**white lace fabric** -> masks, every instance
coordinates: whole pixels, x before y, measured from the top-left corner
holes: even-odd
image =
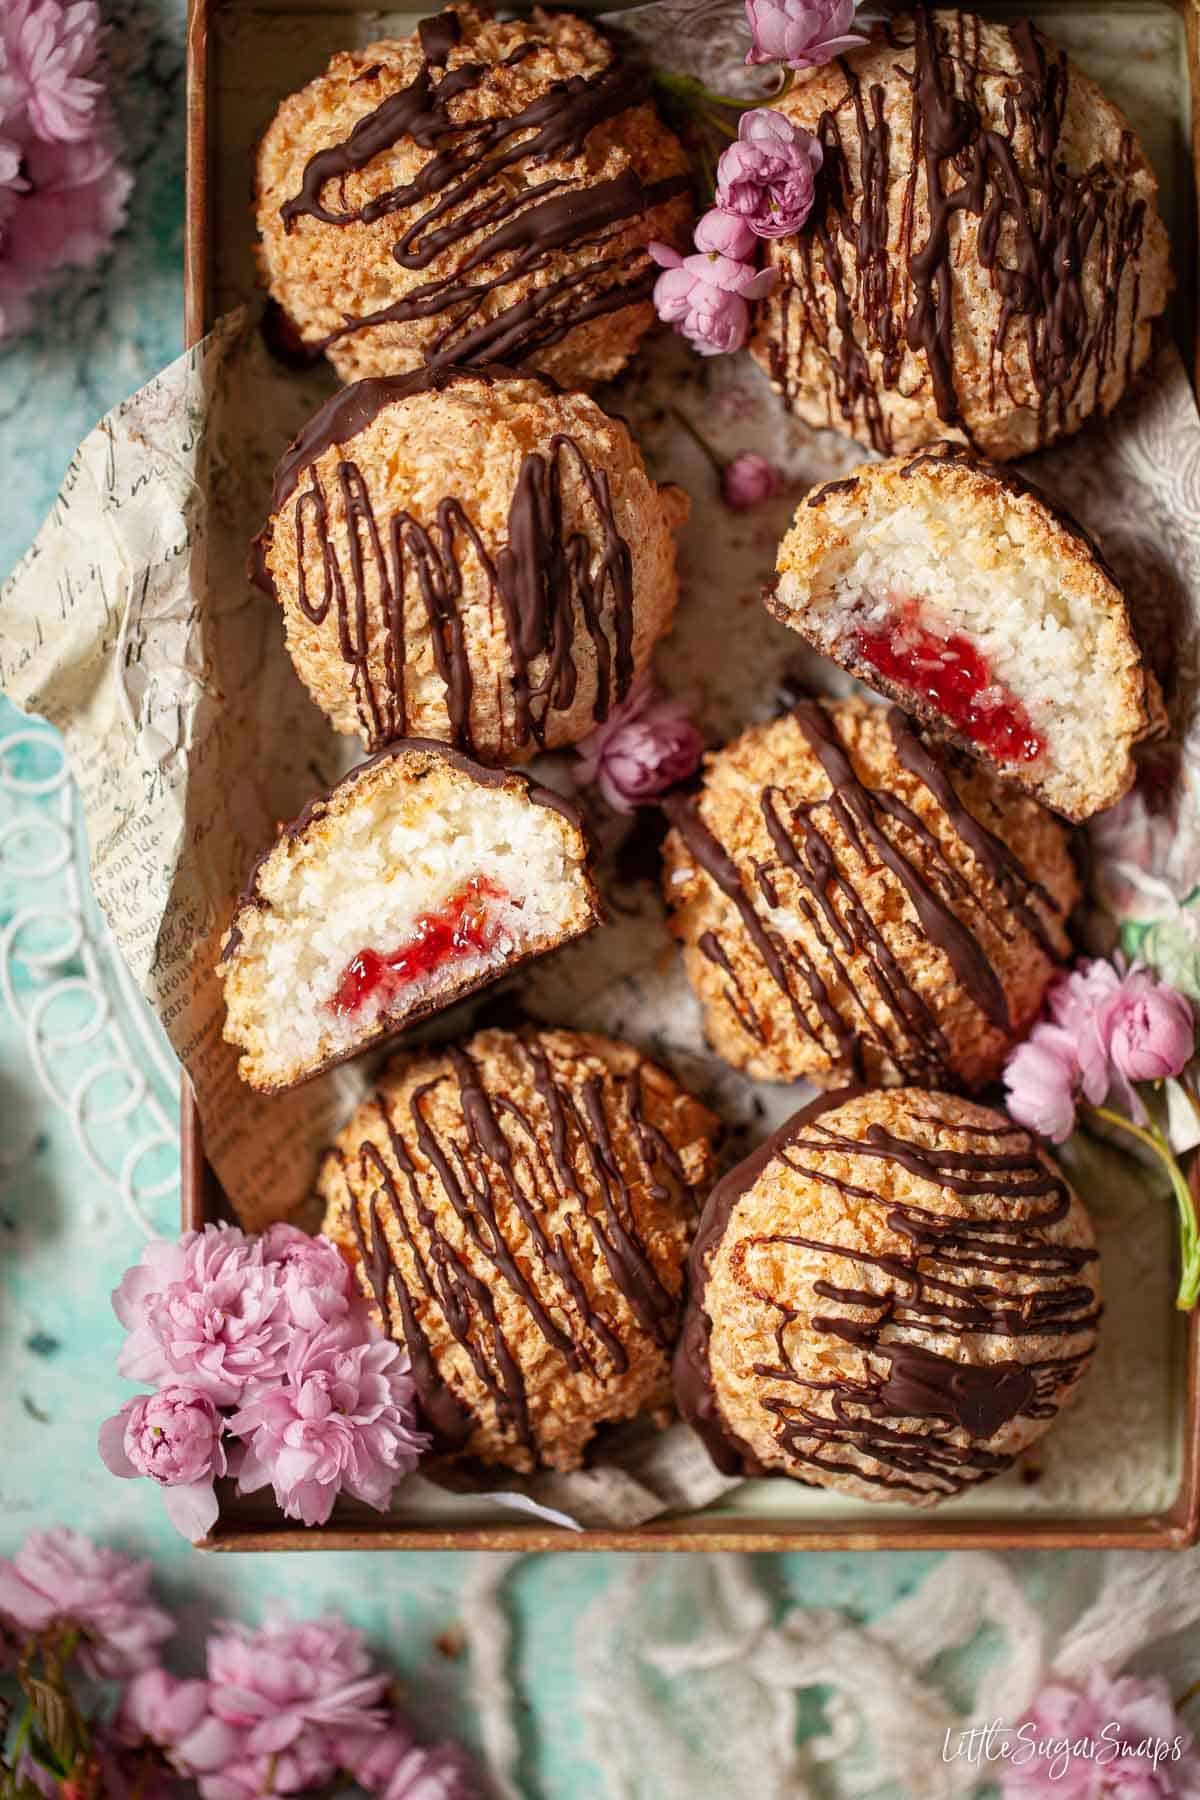
[[[617,1557],[604,1592],[579,1618],[575,1632],[577,1689],[589,1750],[609,1800],[912,1800],[960,1800],[987,1790],[993,1771],[942,1750],[973,1726],[1018,1722],[1047,1679],[1082,1682],[1092,1669],[1163,1674],[1177,1697],[1200,1677],[1200,1551],[1183,1553],[949,1554],[910,1593],[870,1622],[835,1609],[794,1605],[779,1613],[763,1576],[773,1559],[715,1555]],[[471,1648],[474,1704],[497,1800],[521,1797],[520,1696],[514,1684],[505,1591],[516,1557],[475,1558],[463,1594],[463,1617]],[[823,1723],[816,1732],[801,1730],[816,1709]]]

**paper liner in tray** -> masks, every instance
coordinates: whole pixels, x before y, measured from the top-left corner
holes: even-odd
[[[328,386],[327,373],[298,374],[271,361],[252,322],[237,314],[96,427],[74,459],[51,517],[0,597],[0,685],[17,704],[63,730],[87,815],[94,885],[121,951],[190,1075],[203,1124],[204,1150],[245,1225],[256,1229],[308,1197],[318,1156],[364,1090],[376,1060],[336,1070],[290,1095],[263,1099],[239,1083],[212,964],[250,863],[288,819],[354,760],[303,692],[286,656],[279,610],[245,579],[246,546],[265,518],[274,461]],[[795,503],[808,485],[841,474],[864,454],[846,439],[791,423],[748,356],[702,360],[662,333],[603,402],[628,416],[657,478],[682,482],[695,502],[681,541],[682,595],[677,628],[658,653],[659,680],[689,705],[713,745],[777,710],[781,686],[798,672],[815,688],[841,679],[765,613],[758,596]],[[1171,699],[1174,746],[1159,753],[1164,778],[1151,807],[1137,794],[1093,828],[1093,893],[1110,920],[1138,926],[1146,952],[1192,993],[1200,993],[1200,914],[1185,904],[1200,881],[1200,803],[1196,783],[1200,546],[1200,420],[1178,354],[1167,349],[1115,418],[1036,460],[1032,475],[1094,530],[1126,583],[1144,645]],[[658,901],[655,819],[618,820],[586,795],[611,924],[519,976],[511,994],[532,1018],[632,1038],[717,1108],[731,1127],[727,1153],[738,1154],[796,1107],[799,1090],[746,1082],[709,1052]],[[1099,1225],[1117,1230],[1131,1293],[1110,1295],[1111,1325],[1093,1384],[1121,1415],[1125,1462],[1105,1469],[1108,1510],[1158,1504],[1141,1482],[1141,1446],[1162,1434],[1162,1392],[1142,1366],[1167,1339],[1169,1219],[1158,1195],[1122,1196]],[[492,1498],[559,1522],[621,1527],[712,1502],[728,1487],[689,1430],[631,1426],[606,1434],[592,1471],[483,1482]],[[727,91],[762,90],[764,71],[745,71],[743,10],[729,0],[664,0],[605,19],[642,53]],[[752,447],[785,472],[787,491],[748,515],[722,508],[713,464]],[[1053,1436],[1064,1452],[1039,1489],[1048,1503],[1075,1504],[1088,1420],[1066,1418]],[[541,779],[569,790],[573,758],[567,754],[538,764]],[[1171,110],[1158,100],[1133,108],[1152,137]],[[432,1036],[464,1028],[487,999],[436,1022]],[[445,1478],[459,1492],[480,1492],[477,1476],[459,1470]],[[1134,71],[1144,87],[1154,70],[1124,58],[1122,98]],[[410,1503],[428,1512],[427,1480],[415,1479]],[[1095,1205],[1104,1169],[1093,1161],[1088,1196]],[[1087,49],[1092,62],[1107,54],[1104,31]]]
[[[369,1067],[347,1066],[289,1095],[263,1099],[238,1082],[212,963],[249,864],[284,821],[344,768],[348,755],[300,687],[285,654],[279,610],[246,582],[246,546],[264,517],[273,461],[315,402],[314,384],[278,367],[244,318],[235,315],[98,426],[75,456],[50,519],[0,597],[0,681],[12,700],[63,730],[87,815],[94,886],[122,953],[191,1077],[203,1123],[205,1151],[243,1221],[252,1229],[290,1211],[309,1194],[318,1155],[368,1084]],[[797,496],[862,457],[847,440],[791,424],[749,358],[700,363],[678,340],[662,336],[612,396],[640,436],[655,475],[683,483],[696,501],[681,543],[683,590],[678,626],[658,655],[661,679],[691,706],[713,744],[774,711],[789,674],[827,685],[831,673],[763,610],[758,594]],[[1200,877],[1200,827],[1194,771],[1200,564],[1200,422],[1178,355],[1168,349],[1116,417],[1036,462],[1035,477],[1099,535],[1127,586],[1150,659],[1169,679],[1177,751],[1162,754],[1173,779],[1165,809],[1135,796],[1093,830],[1096,896],[1113,909],[1167,932],[1177,966],[1200,940],[1185,901]],[[588,796],[612,924],[518,978],[515,997],[533,1018],[631,1037],[719,1108],[739,1149],[795,1107],[798,1090],[750,1083],[712,1057],[662,918],[651,820],[619,821]],[[504,1483],[508,1503],[616,1526],[712,1500],[727,1486],[679,1426],[668,1433],[620,1433],[592,1472]],[[716,473],[697,433],[719,460],[752,445],[785,471],[789,491],[750,514],[734,515],[718,503]],[[559,788],[570,788],[572,756],[544,759],[539,772]],[[439,1035],[467,1021],[467,1009],[438,1023]]]

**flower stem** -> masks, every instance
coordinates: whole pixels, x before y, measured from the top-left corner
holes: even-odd
[[[774,92],[754,97],[734,96],[709,89],[694,76],[655,69],[652,76],[655,84],[686,106],[716,106],[740,112],[774,104],[789,92],[795,81],[795,72],[790,69],[784,72],[779,86]]]
[[[1175,1157],[1164,1133],[1152,1122],[1144,1129],[1122,1114],[1103,1106],[1090,1106],[1085,1109],[1093,1116],[1132,1136],[1160,1158],[1170,1178],[1179,1216],[1181,1269],[1176,1305],[1179,1310],[1190,1311],[1200,1298],[1200,1225],[1197,1220],[1195,1198],[1188,1180]]]
[[[10,1765],[15,1772],[26,1744],[31,1734],[35,1716],[31,1702],[26,1701],[24,1709],[18,1722],[9,1752]]]
[[[731,140],[736,140],[738,134],[735,128],[727,121],[711,110],[706,108],[701,111],[700,116],[712,129]]]

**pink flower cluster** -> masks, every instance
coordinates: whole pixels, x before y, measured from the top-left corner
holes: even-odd
[[[81,1716],[68,1677],[77,1660],[85,1675],[124,1683],[114,1716],[87,1720],[88,1794],[170,1800],[183,1780],[195,1783],[202,1800],[258,1800],[259,1796],[323,1793],[350,1780],[382,1800],[470,1800],[477,1790],[467,1760],[454,1744],[420,1745],[407,1720],[387,1703],[389,1676],[373,1664],[361,1635],[336,1617],[299,1623],[276,1620],[258,1629],[226,1624],[208,1638],[204,1678],[180,1679],[158,1661],[158,1648],[175,1626],[148,1594],[150,1566],[94,1544],[80,1534],[60,1528],[31,1535],[11,1562],[0,1560],[0,1631],[20,1644],[32,1668],[43,1648],[58,1647],[51,1683],[60,1683],[60,1708],[46,1716]],[[84,1791],[71,1776],[52,1777],[49,1764],[59,1748],[47,1741],[38,1745],[41,1761],[25,1755],[19,1768],[23,1781],[49,1796]],[[58,1669],[65,1645],[68,1680]],[[73,1650],[66,1634],[78,1633]]]
[[[96,0],[6,0],[0,8],[0,339],[26,327],[31,317],[31,298],[58,268],[89,264],[102,254],[125,218],[132,177],[118,164],[110,110],[97,75],[101,18]]]
[[[689,778],[698,768],[703,747],[702,737],[679,704],[656,693],[648,677],[642,677],[610,717],[578,744],[580,782],[597,784],[608,803],[617,811],[627,813],[658,798],[670,788]]]
[[[1011,1053],[1005,1069],[1008,1111],[1021,1123],[1055,1142],[1063,1142],[1074,1128],[1076,1107],[1081,1097],[1096,1106],[1114,1089],[1134,1119],[1143,1124],[1147,1115],[1133,1084],[1177,1076],[1195,1052],[1196,1023],[1190,1002],[1137,964],[1123,971],[1105,960],[1084,961],[1054,984],[1047,997],[1048,1017],[1035,1025],[1028,1039]]]
[[[655,284],[654,301],[659,317],[677,328],[705,356],[736,350],[744,344],[749,328],[749,303],[770,293],[778,272],[755,267],[758,241],[797,232],[811,209],[823,151],[815,139],[771,108],[755,108],[741,115],[737,141],[724,151],[718,163],[715,204],[698,222],[694,235],[695,253],[685,257],[668,245],[652,242],[649,253],[664,272]]]
[[[373,1324],[344,1259],[330,1242],[279,1223],[257,1237],[225,1224],[149,1245],[112,1295],[115,1312],[128,1333],[118,1361],[119,1372],[156,1390],[131,1400],[100,1428],[100,1456],[119,1477],[147,1476],[162,1485],[170,1518],[185,1535],[197,1539],[210,1529],[218,1513],[213,1481],[229,1473],[244,1493],[270,1485],[286,1516],[323,1524],[341,1490],[383,1511],[398,1480],[415,1467],[429,1440],[418,1428],[408,1359]]]
[[[1106,1796],[1127,1796],[1129,1800],[1166,1800],[1200,1792],[1200,1757],[1194,1736],[1174,1710],[1165,1681],[1160,1677],[1112,1676],[1095,1669],[1081,1688],[1056,1680],[1039,1692],[1028,1715],[1012,1729],[1005,1750],[1001,1790],[1004,1800],[1102,1800]]]
[[[125,1679],[153,1665],[159,1645],[175,1631],[173,1620],[149,1600],[150,1564],[92,1544],[85,1536],[66,1528],[31,1532],[13,1560],[0,1558],[0,1623],[9,1626],[20,1642],[62,1626],[78,1632],[78,1654],[83,1670],[94,1679]]]
[[[372,1664],[361,1634],[335,1617],[296,1624],[280,1621],[255,1629],[229,1624],[208,1638],[206,1680],[180,1680],[161,1667],[143,1673],[125,1689],[114,1735],[127,1747],[154,1746],[178,1774],[195,1780],[202,1800],[257,1800],[257,1796],[324,1792],[335,1780],[353,1779],[365,1792],[392,1800],[468,1800],[474,1789],[466,1759],[454,1745],[420,1746],[405,1718],[385,1706],[389,1677]]]
[[[851,32],[858,0],[745,0],[745,8],[753,45],[745,60],[749,65],[776,62],[799,71],[819,66],[845,50],[855,48],[867,40]]]

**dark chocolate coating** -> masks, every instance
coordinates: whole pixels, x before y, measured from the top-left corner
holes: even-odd
[[[1058,954],[1034,900],[1055,917],[1055,903],[1004,842],[970,813],[938,760],[897,707],[889,710],[888,723],[898,760],[925,787],[962,843],[980,863],[994,891],[971,888],[945,856],[935,835],[896,794],[860,782],[831,713],[814,701],[802,700],[790,711],[831,783],[828,796],[790,808],[783,786],[768,786],[759,794],[759,807],[776,853],[774,866],[755,865],[755,882],[768,908],[778,904],[773,871],[786,870],[797,879],[799,905],[817,939],[837,967],[851,1003],[840,1010],[815,963],[798,944],[788,945],[761,915],[736,863],[710,830],[690,796],[668,796],[663,807],[696,862],[734,906],[748,938],[789,1007],[800,1032],[824,1048],[832,1067],[856,1078],[862,1074],[864,1044],[871,1043],[900,1070],[903,1079],[925,1085],[953,1085],[950,1045],[926,1001],[913,987],[849,878],[840,870],[834,848],[821,827],[826,817],[869,859],[885,864],[904,890],[926,939],[944,952],[963,988],[989,1022],[1003,1031],[1012,1029],[1004,989],[979,936],[979,923],[1013,917],[1053,960]],[[890,1032],[875,1026],[846,959],[863,950],[871,951],[870,981],[890,1013]],[[730,1001],[748,1036],[762,1043],[762,1028],[746,993],[734,982]],[[717,933],[709,931],[697,946],[710,962],[729,970],[729,959]],[[844,901],[844,919],[832,905],[832,892]]]
[[[523,460],[510,503],[507,542],[490,554],[465,503],[453,495],[442,500],[431,525],[404,511],[381,521],[375,514],[365,476],[346,448],[383,410],[415,394],[466,381],[504,379],[508,371],[421,370],[357,383],[330,398],[289,449],[276,472],[273,513],[294,498],[298,602],[305,619],[319,626],[333,610],[341,656],[348,667],[363,735],[371,749],[407,735],[406,618],[408,605],[419,600],[430,623],[430,643],[445,690],[453,744],[472,751],[471,708],[474,681],[462,619],[462,546],[470,548],[486,576],[506,631],[516,746],[543,745],[552,713],[570,709],[577,691],[576,614],[580,614],[597,660],[593,718],[598,724],[627,696],[633,680],[634,593],[632,551],[618,529],[605,469],[592,465],[576,439],[563,432],[551,436],[547,455],[533,450]],[[329,531],[327,495],[314,465],[334,445],[344,452],[336,474],[349,527],[343,558]],[[592,532],[567,531],[561,490],[563,463],[572,464],[591,505]],[[372,675],[368,570],[375,568],[384,637],[385,682]],[[324,582],[319,597],[309,595],[304,572],[305,529],[311,529],[320,548]],[[266,559],[274,531],[270,521],[254,544],[251,567],[254,578],[270,594],[277,592]],[[549,665],[535,687],[529,669],[543,655]]]
[[[823,111],[814,132],[824,151],[814,207],[795,240],[801,263],[800,285],[781,288],[779,337],[768,346],[772,377],[787,393],[791,314],[825,310],[816,297],[817,264],[829,284],[841,342],[829,365],[838,406],[850,429],[864,429],[872,448],[887,454],[894,446],[879,394],[901,384],[905,348],[920,354],[928,370],[937,418],[969,436],[956,385],[953,315],[958,275],[950,224],[964,210],[979,220],[975,254],[1001,304],[990,348],[993,390],[1000,388],[1004,346],[1010,329],[1023,335],[1037,398],[1036,440],[1043,444],[1057,433],[1089,366],[1101,382],[1117,355],[1117,316],[1123,267],[1140,253],[1145,224],[1145,201],[1131,197],[1123,180],[1137,148],[1131,131],[1123,132],[1117,169],[1100,163],[1069,173],[1061,144],[1069,81],[1068,60],[1025,18],[1007,26],[1019,71],[1001,117],[982,108],[977,88],[984,71],[978,16],[958,11],[943,25],[922,0],[914,7],[912,42],[902,42],[888,25],[898,68],[913,87],[912,141],[891,129],[880,83],[865,92],[853,56],[837,57],[861,146],[857,184],[844,149],[838,109]],[[889,251],[889,191],[902,181],[909,184],[897,258],[910,278],[901,282]],[[1082,270],[1095,243],[1103,260],[1099,299],[1089,308]],[[1031,166],[1027,173],[1014,148],[1019,128],[1029,132]],[[924,240],[916,241],[918,183],[929,208]],[[1125,348],[1125,380],[1131,375],[1135,333]],[[877,378],[863,347],[882,352]]]
[[[696,1200],[674,1148],[644,1114],[640,1071],[575,1079],[554,1069],[535,1031],[523,1031],[518,1040],[540,1103],[540,1118],[527,1116],[508,1095],[489,1089],[480,1065],[466,1048],[448,1050],[453,1072],[415,1090],[404,1118],[390,1112],[384,1095],[375,1096],[402,1181],[370,1142],[359,1149],[359,1174],[368,1187],[369,1239],[354,1198],[350,1207],[356,1240],[385,1325],[391,1329],[390,1297],[395,1297],[421,1408],[442,1454],[461,1450],[472,1430],[473,1415],[445,1384],[418,1314],[432,1305],[469,1358],[506,1434],[537,1460],[540,1450],[529,1412],[525,1379],[498,1317],[492,1289],[505,1286],[527,1311],[552,1354],[570,1371],[623,1375],[630,1361],[618,1310],[589,1295],[578,1271],[591,1251],[600,1257],[639,1328],[664,1350],[675,1343],[683,1296],[669,1292],[659,1277],[641,1232],[617,1147],[617,1133],[649,1189],[674,1191],[682,1205],[693,1209]],[[464,1266],[422,1195],[406,1139],[414,1143],[471,1241],[495,1272],[487,1283]],[[532,1152],[525,1170],[544,1168],[548,1197],[556,1190],[576,1197],[584,1241],[573,1232],[551,1237],[541,1196],[522,1183],[500,1118],[506,1118]],[[437,1082],[452,1079],[456,1084],[468,1145],[439,1140],[421,1106]],[[384,1234],[384,1211],[396,1222],[415,1262],[420,1293],[412,1292]],[[496,1207],[497,1182],[529,1235],[519,1260],[504,1237]],[[540,1296],[540,1271],[556,1277],[571,1303],[552,1312]],[[585,1199],[576,1170],[579,1157],[592,1176],[600,1201]]]
[[[421,208],[393,245],[392,258],[405,269],[420,270],[483,227],[485,236],[450,273],[425,281],[391,305],[345,322],[321,342],[322,349],[370,326],[434,317],[447,319],[425,354],[436,365],[524,361],[559,341],[584,321],[650,298],[658,272],[646,252],[605,257],[604,244],[610,229],[690,190],[690,178],[684,173],[645,185],[631,168],[606,181],[536,177],[546,163],[578,160],[594,127],[650,100],[650,83],[640,70],[615,60],[595,74],[558,81],[514,115],[483,116],[456,126],[449,101],[480,88],[491,71],[486,64],[464,63],[449,71],[446,64],[462,33],[450,8],[417,27],[424,59],[413,81],[359,120],[346,140],[317,152],[306,165],[300,188],[279,210],[289,233],[304,216],[337,228]],[[405,139],[432,153],[411,182],[383,192],[358,208],[325,204],[325,193]],[[475,318],[490,294],[518,279],[545,272],[556,252],[595,245],[595,253],[582,268],[548,279],[485,322]],[[510,170],[530,172],[514,194],[507,184]],[[481,273],[498,258],[507,261],[499,273]],[[523,44],[508,60],[523,60],[533,49]]]
[[[952,1494],[1011,1465],[1012,1458],[979,1447],[1014,1417],[1049,1419],[1058,1411],[1057,1391],[1073,1381],[1091,1352],[1071,1350],[1070,1339],[1093,1332],[1100,1316],[1093,1287],[1074,1278],[1097,1254],[1093,1249],[1045,1243],[1033,1234],[1067,1216],[1070,1192],[1020,1127],[1001,1121],[993,1127],[955,1125],[988,1146],[978,1151],[932,1150],[872,1123],[860,1139],[842,1137],[821,1121],[866,1090],[854,1087],[818,1097],[717,1184],[707,1202],[689,1260],[689,1305],[674,1364],[676,1402],[724,1473],[760,1474],[764,1469],[722,1415],[709,1361],[710,1318],[704,1307],[710,1258],[715,1255],[739,1203],[772,1165],[799,1149],[818,1155],[824,1149],[896,1163],[949,1194],[1005,1209],[964,1217],[908,1202],[890,1204],[885,1223],[912,1246],[907,1253],[885,1257],[801,1236],[805,1220],[772,1241],[800,1244],[840,1260],[881,1268],[892,1277],[891,1293],[815,1284],[820,1297],[876,1314],[864,1322],[838,1313],[810,1318],[809,1330],[859,1346],[866,1356],[863,1377],[822,1384],[802,1379],[789,1366],[782,1334],[795,1315],[779,1304],[780,1367],[756,1370],[765,1380],[796,1385],[796,1398],[765,1400],[782,1453],[791,1463],[918,1494]],[[1065,1354],[1025,1364],[1011,1358],[961,1363],[919,1341],[932,1335],[1062,1338]],[[803,1177],[869,1204],[884,1205],[872,1188],[852,1185],[822,1169],[819,1161],[793,1164]],[[1002,1292],[991,1278],[999,1272],[1040,1272],[1044,1284],[1033,1295]],[[897,1431],[889,1420],[928,1419],[935,1429],[921,1435]],[[834,1391],[829,1415],[804,1403],[814,1387]],[[837,1455],[850,1446],[881,1465],[877,1475]]]

